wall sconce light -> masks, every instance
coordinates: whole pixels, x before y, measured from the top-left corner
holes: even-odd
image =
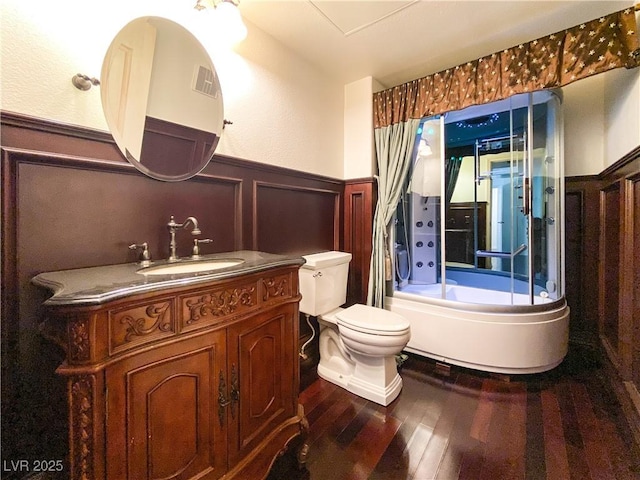
[[[209,8],[214,9],[217,30],[220,37],[228,41],[232,44],[240,43],[247,35],[247,30],[242,18],[238,7],[240,2],[239,0],[197,0],[196,4],[194,8],[199,11]]]
[[[86,75],[78,73],[72,77],[72,84],[80,90],[85,91],[90,89],[93,85],[97,86],[100,85],[100,81],[96,78],[91,78]]]

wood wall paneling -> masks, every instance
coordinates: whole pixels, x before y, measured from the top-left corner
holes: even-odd
[[[338,250],[340,246],[340,221],[341,197],[339,192],[330,190],[254,181],[253,210],[252,215],[254,223],[252,249],[274,253],[310,253],[331,250]],[[330,224],[333,228],[327,228]]]
[[[3,458],[40,458],[65,454],[66,431],[57,431],[61,420],[55,405],[66,400],[66,385],[51,379],[61,352],[37,332],[45,293],[29,284],[30,277],[42,271],[135,261],[134,254],[127,249],[128,243],[148,241],[155,259],[167,256],[168,236],[165,226],[170,214],[180,220],[192,214],[200,220],[203,236],[214,239],[213,245],[203,245],[204,253],[253,248],[278,253],[300,253],[336,249],[352,252],[348,302],[366,302],[375,190],[373,178],[343,181],[220,155],[216,155],[201,174],[188,181],[171,184],[146,178],[126,162],[108,133],[2,111],[2,316],[1,320],[2,374],[2,432]],[[640,374],[640,146],[598,176],[566,178],[567,210],[567,296],[571,310],[571,339],[600,339],[625,383],[627,393],[619,399],[629,405],[625,411],[640,436],[638,413]],[[189,255],[192,237],[186,232],[178,232],[179,255]]]
[[[640,217],[640,145],[601,174],[600,204],[599,311],[599,321],[602,345],[617,374],[612,380],[614,390],[630,425],[636,441],[640,444],[640,396],[639,392],[640,372],[640,336],[639,332],[640,312],[638,308],[640,242],[639,233]]]
[[[373,219],[376,200],[374,179],[348,180],[345,186],[344,250],[352,254],[349,276],[347,303],[361,303],[366,304],[368,290],[369,270],[372,249]]]
[[[614,363],[619,367],[619,309],[620,287],[619,283],[620,265],[620,184],[617,182],[601,190],[601,220],[599,286],[600,294],[599,311],[600,323],[600,334],[604,345]]]
[[[629,191],[631,195],[628,205],[632,212],[629,219],[629,223],[633,228],[629,247],[632,260],[632,264],[627,267],[629,270],[630,284],[626,286],[629,289],[630,309],[632,343],[631,355],[632,357],[632,381],[635,387],[636,391],[640,391],[640,174],[632,176],[629,180]]]
[[[219,138],[216,134],[147,116],[145,122],[145,128],[139,161],[143,168],[148,169],[158,175],[172,177],[182,177],[188,172],[198,171],[206,165],[208,156],[210,156],[212,143],[217,145]]]
[[[218,155],[198,176],[184,182],[161,182],[143,175],[125,161],[109,133],[34,118],[2,111],[2,279],[2,431],[3,459],[63,458],[66,454],[67,434],[61,411],[65,411],[66,383],[53,373],[63,357],[62,352],[38,332],[47,293],[30,284],[30,279],[39,272],[137,261],[136,254],[128,249],[130,243],[148,242],[154,260],[168,257],[169,236],[166,226],[171,214],[180,222],[190,215],[198,219],[202,233],[198,238],[212,238],[214,243],[201,246],[202,254],[256,248],[279,253],[292,253],[340,249],[344,181]],[[178,231],[178,255],[190,255],[194,237],[186,231]]]
[[[583,320],[585,316],[585,311],[583,303],[584,293],[583,251],[584,247],[583,241],[584,221],[584,195],[582,191],[566,192],[565,201],[566,220],[565,225],[565,267],[567,274],[565,278],[565,293],[570,309],[570,338],[576,336],[578,331],[589,330]]]
[[[597,176],[567,177],[565,184],[565,293],[570,309],[570,340],[595,346],[599,344],[599,283],[598,279],[600,252],[598,247],[600,240],[600,191],[601,183]]]

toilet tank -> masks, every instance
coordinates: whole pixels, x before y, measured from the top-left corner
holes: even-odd
[[[306,262],[299,270],[299,286],[302,297],[299,308],[300,312],[313,316],[317,316],[331,311],[343,305],[346,301],[348,273],[349,262],[353,256],[349,253],[334,251],[303,255]]]

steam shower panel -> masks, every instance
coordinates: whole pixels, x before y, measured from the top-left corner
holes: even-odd
[[[415,193],[411,193],[411,219],[412,241],[410,247],[412,265],[410,283],[427,284],[437,283],[438,273],[438,253],[439,247],[438,238],[438,217],[440,198],[435,196],[425,197]]]

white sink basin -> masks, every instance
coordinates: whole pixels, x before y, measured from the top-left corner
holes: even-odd
[[[210,259],[212,260],[195,261],[155,266],[157,267],[149,267],[138,270],[137,273],[144,275],[163,275],[180,274],[204,272],[217,270],[234,266],[244,263],[244,260],[240,259]]]

